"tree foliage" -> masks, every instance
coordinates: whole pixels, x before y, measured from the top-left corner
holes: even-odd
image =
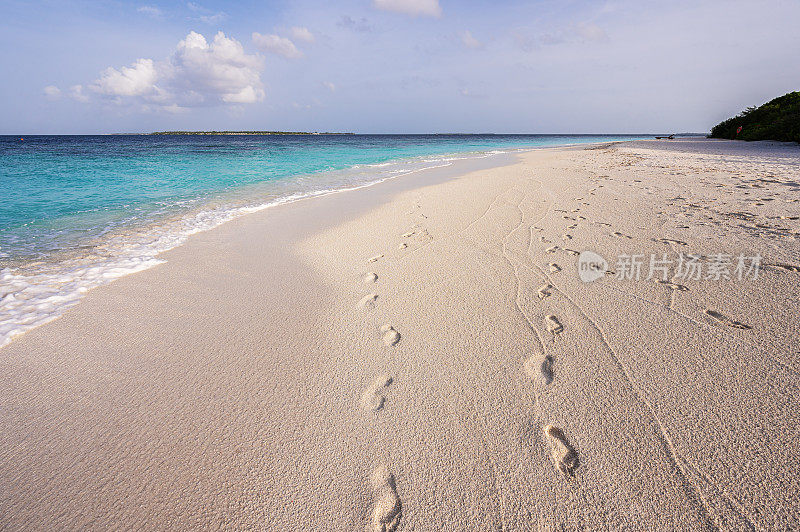
[[[793,141],[800,143],[800,92],[794,91],[770,101],[759,107],[752,106],[747,108],[737,116],[726,120],[712,127],[710,138],[737,139],[750,141],[759,140]],[[737,134],[737,129],[741,126],[741,132]]]

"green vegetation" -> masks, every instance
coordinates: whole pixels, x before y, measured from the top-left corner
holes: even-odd
[[[800,92],[795,91],[775,99],[759,107],[750,107],[735,117],[728,119],[713,127],[711,132],[710,138],[738,139],[750,141],[759,140],[793,141],[800,143]],[[741,130],[737,135],[737,129],[741,126]]]
[[[354,134],[352,133],[336,133],[296,132],[272,131],[163,131],[150,133],[150,135],[319,135],[343,135]]]

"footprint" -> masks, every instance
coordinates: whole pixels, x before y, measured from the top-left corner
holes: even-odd
[[[378,377],[370,386],[366,388],[361,397],[361,404],[364,409],[368,411],[377,411],[382,408],[386,400],[385,393],[388,386],[392,384],[393,380],[392,377],[387,374],[383,374]]]
[[[565,248],[562,250],[569,254],[575,256],[579,256],[581,252],[567,248]]]
[[[574,476],[574,471],[579,465],[579,461],[577,453],[574,448],[570,445],[562,430],[552,425],[548,425],[543,428],[545,437],[551,449],[551,457],[556,468],[563,474],[568,477]]]
[[[551,273],[555,273],[561,271],[561,267],[558,264],[554,263],[549,263],[549,270]]]
[[[541,236],[539,238],[541,243],[550,243],[551,241],[546,238],[547,237]]]
[[[396,530],[400,522],[402,515],[402,505],[396,490],[395,480],[392,474],[385,465],[380,465],[373,472],[370,479],[374,494],[374,505],[372,523],[372,532],[391,532]]]
[[[383,257],[385,255],[381,254],[379,254],[372,257],[367,260],[368,263],[372,263],[377,261]]]
[[[679,240],[664,238],[658,240],[658,241],[669,244],[673,244],[678,245],[685,246],[689,245],[687,243]]]
[[[426,229],[422,229],[418,234],[417,238],[421,241],[424,242],[429,242],[433,240],[433,238],[430,234]]]
[[[623,238],[632,239],[632,237],[624,234],[618,231],[616,231],[612,233],[612,235]]]
[[[541,378],[546,385],[549,385],[553,380],[553,367],[554,359],[550,354],[543,357],[531,356],[524,363],[524,370],[529,377],[533,379]]]
[[[415,231],[410,231],[400,235],[404,238],[407,238],[413,236],[415,233]]]
[[[403,250],[403,249],[407,248],[407,244],[405,243],[401,243],[398,247],[399,250]]]
[[[674,290],[681,291],[689,291],[688,287],[682,285],[659,279],[656,279],[655,282],[669,287],[670,288]]]
[[[562,332],[564,328],[556,316],[552,315],[546,315],[545,320],[547,327],[548,331],[554,334],[558,334]]]
[[[399,332],[394,329],[391,325],[387,324],[381,326],[380,331],[382,335],[383,342],[388,346],[392,346],[396,344],[400,341],[400,336]]]
[[[734,320],[724,315],[717,311],[709,309],[705,309],[703,312],[710,317],[716,321],[724,325],[735,328],[740,329],[751,329],[752,327],[740,322]]]
[[[375,307],[378,296],[377,294],[372,293],[363,297],[358,303],[358,307],[362,309],[372,309]]]
[[[562,235],[562,239],[565,240],[570,240],[573,238],[571,234],[566,233]]]
[[[549,284],[546,284],[541,287],[537,290],[537,295],[539,299],[543,299],[550,296],[551,294],[550,289],[553,287]]]
[[[547,253],[554,253],[560,248],[557,246],[550,246],[552,247],[548,247],[545,251]]]
[[[768,264],[766,265],[771,266],[779,268],[787,271],[796,272],[800,272],[800,266],[788,264],[780,263],[774,263],[772,264]]]
[[[378,275],[374,272],[366,272],[362,277],[362,282],[365,284],[375,283],[378,279]]]

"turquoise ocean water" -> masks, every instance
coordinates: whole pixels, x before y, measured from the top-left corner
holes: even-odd
[[[234,217],[296,199],[368,185],[416,170],[451,164],[454,160],[535,147],[627,140],[641,136],[482,135],[360,135],[190,136],[115,135],[107,136],[66,136],[0,137],[0,347],[17,335],[57,316],[90,289],[161,262],[158,254],[183,242],[190,234],[211,228]]]

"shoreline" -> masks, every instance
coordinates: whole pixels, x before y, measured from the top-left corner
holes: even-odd
[[[795,180],[800,151],[772,145],[742,146],[704,139],[661,144],[650,140],[595,147],[543,148],[511,155],[498,167],[492,157],[413,174],[342,194],[321,196],[238,217],[165,252],[162,264],[95,289],[59,318],[20,337],[0,351],[1,482],[0,527],[80,529],[138,526],[161,529],[181,522],[197,528],[360,529],[375,519],[399,519],[402,529],[456,529],[466,521],[476,528],[575,528],[590,522],[607,528],[785,528],[800,520],[792,504],[800,477],[792,416],[798,412],[800,361],[796,360],[800,290],[796,270],[770,267],[756,280],[618,280],[580,281],[572,251],[597,250],[616,271],[615,255],[759,252],[768,264],[797,265],[800,204]]]
[[[0,322],[0,350],[26,332],[58,318],[64,312],[76,304],[91,290],[130,275],[145,271],[163,262],[162,254],[185,243],[192,235],[211,230],[240,217],[278,206],[332,194],[351,191],[380,184],[388,180],[449,166],[459,160],[477,160],[551,147],[558,148],[573,145],[497,149],[446,153],[389,160],[384,162],[364,165],[356,164],[346,169],[327,172],[323,174],[352,171],[358,168],[383,167],[423,158],[423,162],[440,163],[377,178],[364,183],[332,189],[313,190],[306,193],[275,197],[264,203],[240,200],[229,205],[220,197],[215,202],[222,201],[223,205],[212,208],[213,203],[139,227],[134,227],[104,236],[101,243],[87,243],[92,252],[87,257],[86,252],[73,249],[55,254],[56,261],[38,258],[15,264],[11,263],[0,268],[0,281],[7,289],[0,294],[0,314],[7,314]],[[26,301],[27,297],[20,298],[18,292],[32,289],[39,295],[33,308],[25,301],[19,309],[16,300]],[[256,195],[255,190],[265,183],[249,185],[251,195]],[[243,194],[242,190],[227,192],[228,196]],[[44,315],[39,314],[41,308],[47,309]],[[86,249],[88,245],[81,245],[80,250]],[[66,292],[64,286],[71,287]]]

